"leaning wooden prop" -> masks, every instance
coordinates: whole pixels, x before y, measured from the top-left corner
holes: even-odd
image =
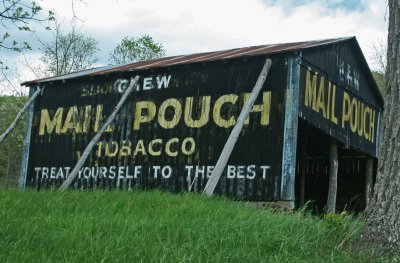
[[[212,196],[218,182],[232,152],[245,121],[248,116],[251,109],[266,79],[272,63],[270,59],[267,59],[260,74],[247,102],[243,107],[239,116],[237,122],[230,135],[225,145],[214,169],[204,189],[203,194],[210,196]]]
[[[64,190],[69,187],[72,182],[78,174],[80,169],[81,169],[88,157],[93,148],[99,140],[108,126],[112,122],[130,94],[133,90],[135,86],[139,79],[139,76],[136,76],[124,93],[117,105],[109,117],[86,147],[81,157],[69,175],[60,187],[59,190]]]
[[[32,103],[33,103],[37,96],[41,93],[43,89],[42,89],[38,86],[36,91],[35,92],[24,106],[18,113],[16,117],[12,123],[5,131],[0,137],[0,145],[4,140],[12,131],[17,125],[18,123],[21,119],[23,115],[27,110]]]

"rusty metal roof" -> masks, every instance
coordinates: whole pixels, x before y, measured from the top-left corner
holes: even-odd
[[[309,48],[341,42],[351,39],[356,37],[347,37],[345,38],[340,38],[308,41],[302,42],[288,43],[272,44],[239,48],[220,51],[209,52],[177,56],[167,57],[151,60],[143,61],[121,65],[113,66],[107,66],[90,69],[53,77],[44,78],[25,82],[21,85],[28,85],[76,78],[88,76],[94,76],[122,72],[164,67],[177,65],[194,63],[212,61],[231,59],[243,57],[247,57],[280,53],[301,50]]]

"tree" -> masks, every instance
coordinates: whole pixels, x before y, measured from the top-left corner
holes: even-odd
[[[143,35],[139,38],[127,36],[123,38],[121,42],[110,54],[110,58],[109,60],[111,64],[122,64],[158,58],[165,56],[165,50],[162,44],[154,41],[153,38],[148,35]]]
[[[371,204],[368,208],[366,228],[363,237],[366,242],[389,248],[400,248],[400,34],[400,25],[398,22],[400,15],[400,2],[397,0],[389,0],[389,21],[388,44],[387,61],[385,106],[382,139],[381,152],[378,166],[377,179],[374,190],[374,195]]]
[[[25,121],[22,120],[4,142],[0,144],[0,186],[7,188],[12,187],[16,187],[19,175],[22,155],[21,154],[23,146],[24,128]],[[0,123],[5,124],[10,124],[19,110],[25,103],[27,101],[27,97],[23,96],[0,96]],[[0,133],[1,135],[8,126],[6,125],[0,125]]]
[[[55,22],[55,25],[53,29],[53,39],[49,42],[40,41],[42,45],[43,56],[41,57],[41,61],[46,65],[46,75],[59,75],[81,70],[87,69],[93,66],[98,60],[95,55],[99,50],[98,45],[98,41],[92,37],[85,35],[77,30],[74,24],[72,26],[72,30],[67,33],[63,33],[62,28],[60,23]]]
[[[370,45],[371,53],[370,59],[372,63],[372,73],[375,80],[380,90],[382,95],[385,96],[385,80],[386,66],[387,62],[386,60],[387,50],[387,46],[386,42],[385,42],[380,39],[377,40]]]
[[[372,74],[381,93],[384,98],[385,95],[385,74],[377,71],[372,71]]]
[[[21,0],[1,0],[0,9],[0,17],[1,25],[4,30],[0,39],[0,48],[2,48],[18,52],[31,48],[28,42],[24,41],[21,43],[14,39],[10,32],[9,28],[15,28],[20,31],[31,32],[33,31],[32,22],[42,22],[54,20],[54,15],[52,11],[48,11],[48,15],[43,15],[42,8],[35,1],[29,2],[31,3]],[[44,28],[49,29],[48,26]],[[0,64],[4,64],[1,62],[0,60]]]
[[[18,97],[21,97],[25,95],[24,88],[18,84],[22,82],[21,80],[20,82],[20,75],[18,71],[15,67],[12,66],[9,68],[0,67],[0,96],[2,96],[3,92],[7,91],[8,95],[12,94]]]
[[[372,62],[373,70],[373,71],[378,72],[385,75],[387,62],[386,56],[387,54],[387,43],[386,43],[380,39],[378,39],[372,43],[370,47],[371,51],[371,55],[370,58]]]

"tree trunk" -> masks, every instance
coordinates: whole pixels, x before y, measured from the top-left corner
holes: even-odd
[[[400,0],[389,0],[389,25],[388,44],[386,86],[385,106],[383,128],[381,149],[381,153],[378,166],[377,181],[374,190],[373,199],[368,209],[367,218],[367,222],[363,237],[365,242],[378,245],[384,248],[400,248],[400,33]]]

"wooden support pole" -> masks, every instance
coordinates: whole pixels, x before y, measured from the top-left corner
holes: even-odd
[[[231,154],[240,133],[243,127],[245,121],[265,81],[272,63],[270,59],[267,59],[262,70],[252,91],[249,99],[243,107],[239,116],[237,122],[230,135],[225,145],[214,169],[204,189],[203,193],[209,196],[213,195],[213,193]]]
[[[131,80],[130,84],[126,90],[115,108],[104,124],[101,127],[89,143],[85,149],[81,157],[69,175],[60,187],[59,190],[64,190],[69,187],[72,182],[78,174],[80,169],[84,164],[93,148],[100,138],[106,129],[112,122],[118,112],[125,102],[127,98],[133,90],[136,84],[139,79],[139,76],[137,76],[132,80]]]
[[[299,202],[299,206],[304,206],[305,200],[305,189],[306,171],[307,153],[308,135],[307,129],[306,131],[303,138],[301,155],[300,170],[300,191]]]
[[[284,91],[284,109],[283,138],[283,143],[281,167],[280,180],[280,192],[276,191],[274,194],[274,199],[278,199],[285,202],[290,210],[294,208],[296,199],[295,192],[296,169],[297,155],[297,148],[298,128],[300,100],[300,68],[301,54],[295,55],[288,57],[287,64],[286,89]]]
[[[21,166],[19,181],[19,187],[21,190],[25,189],[26,181],[28,170],[28,164],[30,148],[31,134],[33,124],[33,120],[34,110],[35,105],[33,102],[28,108],[26,111],[27,119],[26,118],[25,134],[23,140],[23,148]],[[32,85],[29,89],[29,97],[32,97],[35,92],[34,88]],[[41,95],[43,92],[43,87],[42,90]]]
[[[335,213],[336,204],[337,186],[337,182],[338,162],[338,158],[337,143],[335,139],[331,138],[330,144],[329,165],[329,172],[330,170],[329,177],[330,175],[329,184],[329,188],[327,204],[326,211],[328,213]]]
[[[30,97],[28,101],[24,106],[18,113],[12,124],[10,125],[0,137],[0,142],[1,144],[4,140],[12,131],[16,126],[22,117],[25,112],[32,103],[41,92],[42,90],[38,85],[36,92]]]
[[[373,182],[373,158],[369,157],[367,157],[366,163],[366,167],[365,186],[365,208],[367,208],[370,203],[372,198]]]

